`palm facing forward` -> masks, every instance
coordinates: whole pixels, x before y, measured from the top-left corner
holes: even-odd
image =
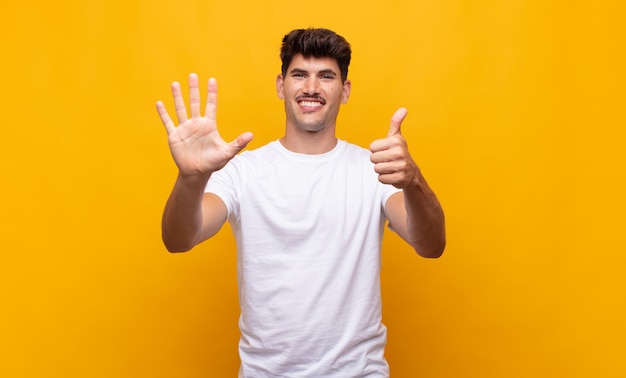
[[[199,82],[197,74],[189,74],[189,105],[191,118],[188,118],[187,110],[179,83],[174,82],[171,87],[179,126],[175,125],[162,102],[158,101],[156,105],[160,117],[167,131],[170,150],[181,175],[186,176],[208,177],[215,171],[220,169],[250,142],[253,136],[250,132],[243,133],[230,143],[225,142],[218,133],[216,121],[217,101],[217,81],[211,77],[208,82],[208,92],[204,115],[201,114]]]

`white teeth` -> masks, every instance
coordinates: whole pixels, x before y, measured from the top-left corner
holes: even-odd
[[[319,102],[307,101],[303,101],[299,103],[301,104],[300,105],[307,107],[314,107],[321,106],[321,103]]]

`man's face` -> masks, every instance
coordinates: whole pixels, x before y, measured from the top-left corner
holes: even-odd
[[[294,56],[284,76],[279,74],[276,83],[279,98],[284,100],[288,126],[294,126],[301,130],[314,132],[322,130],[329,126],[334,127],[339,110],[340,104],[347,102],[350,92],[351,85],[349,81],[342,83],[339,66],[334,58],[318,58],[312,57],[306,58],[299,54]]]

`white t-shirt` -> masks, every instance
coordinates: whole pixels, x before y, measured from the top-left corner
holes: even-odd
[[[380,281],[380,250],[385,221],[384,206],[388,198],[399,189],[380,183],[369,159],[370,151],[340,140],[335,148],[325,154],[309,155],[291,152],[275,141],[258,149],[241,153],[210,178],[206,191],[218,195],[226,204],[229,220],[237,241],[241,336],[239,347],[241,362],[239,377],[385,377],[389,375],[384,353],[386,329],[381,320]]]

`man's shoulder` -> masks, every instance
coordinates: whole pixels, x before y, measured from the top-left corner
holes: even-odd
[[[359,145],[346,141],[340,141],[346,144],[346,150],[350,153],[366,154],[370,154],[369,150]]]
[[[280,142],[276,140],[268,142],[266,144],[250,149],[245,150],[240,154],[250,154],[255,155],[262,154],[270,152],[270,153],[276,150],[276,144]]]
[[[371,151],[359,145],[345,141],[341,141],[345,144],[344,151],[344,155],[348,160],[363,161],[370,162]]]
[[[243,151],[234,157],[231,161],[252,161],[260,159],[264,157],[270,156],[276,154],[276,145],[277,141],[272,141],[260,146],[255,148],[243,150]]]

